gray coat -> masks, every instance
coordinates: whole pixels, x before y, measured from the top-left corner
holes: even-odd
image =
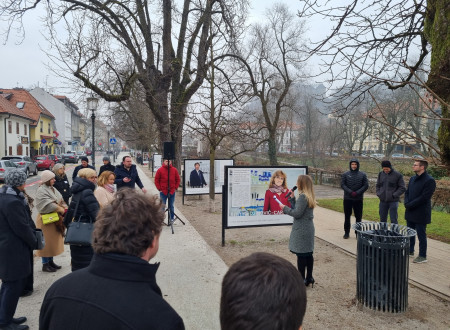
[[[400,196],[406,191],[405,185],[402,174],[398,172],[391,168],[391,171],[387,174],[382,171],[379,173],[376,185],[376,193],[379,198],[381,202],[398,202]]]
[[[292,209],[286,206],[282,209],[284,213],[292,216],[294,219],[289,241],[289,248],[291,252],[298,253],[306,253],[313,252],[314,248],[314,241],[315,229],[313,221],[313,208],[308,207],[306,196],[301,193],[296,201],[293,197],[289,199],[293,208]]]

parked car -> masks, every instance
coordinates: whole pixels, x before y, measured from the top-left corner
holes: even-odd
[[[9,155],[11,156],[6,156],[2,157],[2,160],[9,160],[15,163],[16,166],[27,174],[27,178],[30,174],[36,175],[38,174],[38,170],[37,163],[32,159],[28,156],[18,155]]]
[[[61,163],[62,161],[61,155],[54,154],[50,154],[49,157],[56,163],[54,164]]]
[[[77,151],[77,153],[76,153],[79,159],[82,157],[86,157],[87,156],[84,151]]]
[[[396,154],[392,154],[391,157],[394,158],[410,158],[410,157],[404,154],[398,153],[394,153]]]
[[[76,153],[74,152],[68,152],[64,154],[62,154],[62,162],[63,164],[70,163],[78,163],[78,157]]]
[[[4,182],[4,179],[6,175],[10,170],[18,168],[18,166],[13,162],[9,160],[0,160],[0,182]]]
[[[381,159],[385,157],[385,155],[383,154],[375,153],[370,156],[374,158]]]
[[[424,157],[418,154],[413,154],[412,157],[414,159],[424,159]]]
[[[39,170],[52,170],[52,169],[55,164],[54,160],[49,157],[51,156],[47,155],[39,155],[35,157],[38,167]]]

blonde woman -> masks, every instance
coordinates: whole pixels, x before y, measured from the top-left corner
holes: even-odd
[[[96,171],[90,168],[84,168],[79,170],[78,175],[74,180],[71,189],[72,195],[72,200],[69,207],[68,213],[64,220],[64,224],[67,228],[70,222],[74,217],[77,221],[84,222],[95,222],[97,214],[99,210],[99,204],[94,195],[95,186],[97,179]],[[84,268],[89,265],[93,255],[93,250],[91,245],[87,246],[70,245],[72,271]],[[78,208],[76,207],[79,202]]]
[[[269,183],[269,188],[266,192],[264,201],[263,214],[284,214],[278,203],[274,198],[274,196],[284,205],[291,206],[291,205],[287,197],[285,197],[288,190],[286,179],[286,174],[282,170],[278,170],[273,173]]]
[[[110,171],[104,171],[99,177],[97,181],[97,187],[94,193],[101,208],[105,206],[113,201],[115,197],[115,189],[114,182],[116,177],[114,173]]]
[[[36,220],[36,227],[42,230],[45,240],[45,245],[44,249],[36,251],[36,255],[42,257],[42,261],[43,265],[42,270],[44,272],[54,272],[62,267],[54,263],[53,257],[58,255],[64,252],[64,241],[63,243],[64,227],[62,221],[62,217],[67,210],[67,206],[58,190],[53,187],[55,180],[55,174],[48,170],[44,170],[41,175],[41,184],[36,193],[35,199],[35,203],[38,213]],[[56,212],[61,216],[59,221],[43,225],[41,214],[53,213]]]
[[[299,193],[299,197],[295,200],[293,191],[289,199],[293,208],[280,204],[280,206],[285,214],[291,215],[294,219],[289,241],[289,250],[297,255],[297,263],[298,269],[304,279],[304,282],[307,287],[310,283],[314,286],[315,281],[312,275],[313,271],[314,257],[313,259],[315,229],[313,221],[313,213],[316,203],[312,180],[308,175],[300,175],[297,180],[297,185]],[[307,272],[305,277],[305,267]]]

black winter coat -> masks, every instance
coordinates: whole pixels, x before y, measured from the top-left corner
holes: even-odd
[[[91,165],[88,164],[87,167],[83,167],[82,165],[79,165],[75,167],[73,172],[72,177],[73,181],[77,176],[79,171],[80,170],[84,168],[90,168],[94,170],[95,172],[95,168]]]
[[[398,202],[400,197],[406,190],[405,185],[402,174],[398,172],[391,168],[391,171],[387,174],[381,171],[378,175],[376,186],[376,193],[379,198],[381,202]]]
[[[95,189],[95,184],[84,178],[76,177],[72,185],[71,190],[73,197],[71,202],[67,213],[64,219],[64,223],[66,227],[67,227],[74,217],[82,222],[89,222],[91,219],[94,223],[98,212],[100,207],[98,202],[93,193]],[[78,199],[80,202],[76,213],[74,215]]]
[[[134,190],[136,183],[141,190],[144,187],[139,177],[137,170],[136,165],[131,165],[131,166],[130,170],[125,169],[125,168],[122,163],[121,165],[117,165],[115,170],[114,172],[116,176],[115,183],[116,184],[118,189],[125,187],[133,188]],[[122,180],[126,177],[132,178],[130,182],[126,183]]]
[[[364,172],[359,171],[359,161],[356,159],[351,159],[349,165],[351,170],[342,174],[341,179],[341,187],[344,191],[344,199],[357,200],[363,200],[364,193],[369,187],[367,176]],[[350,164],[355,161],[358,165],[356,170],[352,170]],[[351,196],[352,192],[357,192],[355,197]]]
[[[37,248],[37,240],[30,215],[29,209],[25,201],[24,196],[5,184],[0,190],[0,279],[10,281],[18,280],[27,277],[32,271],[30,260],[30,251]]]
[[[99,176],[103,173],[102,172],[106,171],[110,171],[114,173],[114,172],[116,168],[117,167],[113,165],[109,162],[108,164],[104,165],[103,165],[100,167]]]
[[[427,224],[431,223],[431,199],[436,187],[436,183],[433,177],[431,177],[426,171],[420,175],[416,175],[410,179],[405,195],[404,203],[405,209],[405,219],[411,222],[421,224]]]
[[[67,205],[69,204],[69,200],[72,195],[70,188],[70,184],[66,175],[65,173],[63,177],[55,176],[55,180],[56,180],[53,187],[59,191]]]
[[[171,330],[184,329],[183,320],[163,298],[155,277],[159,264],[151,264],[137,257],[118,254],[107,254],[99,255],[95,254],[92,261],[88,267],[72,273],[58,280],[50,287],[45,296],[40,312],[39,329],[46,330],[77,330],[92,329],[125,330]]]

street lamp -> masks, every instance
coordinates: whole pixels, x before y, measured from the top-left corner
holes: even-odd
[[[97,110],[98,104],[99,99],[95,97],[92,96],[87,98],[87,104],[88,110],[91,110],[92,112],[91,118],[92,122],[92,155],[91,153],[92,161],[92,165],[95,169],[95,147],[96,149],[95,142],[95,111]]]
[[[107,153],[109,157],[110,151],[110,137],[111,125],[109,124],[106,125],[107,131],[108,146]]]

